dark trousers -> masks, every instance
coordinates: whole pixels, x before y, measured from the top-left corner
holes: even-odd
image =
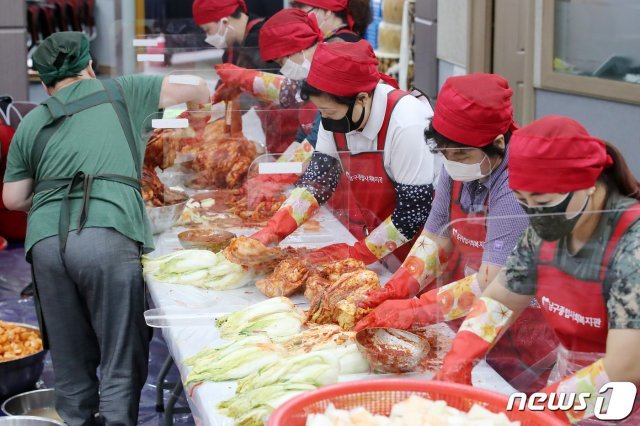
[[[145,296],[144,282],[140,260],[140,245],[110,228],[85,228],[80,233],[70,232],[65,253],[61,255],[57,236],[48,238],[37,243],[31,250],[36,285],[38,291],[55,374],[56,410],[70,426],[90,425],[94,423],[94,414],[99,411],[102,423],[109,425],[136,425],[140,393],[147,377],[149,342],[149,331],[144,322]],[[99,367],[100,379],[96,373]]]

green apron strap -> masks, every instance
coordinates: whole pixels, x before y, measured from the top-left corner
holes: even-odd
[[[127,106],[121,86],[114,79],[107,79],[101,81],[106,91],[110,98],[112,105],[118,116],[120,123],[129,146],[137,175],[139,181],[142,177],[141,164],[141,160],[137,146],[134,132],[131,123],[130,117]]]
[[[31,153],[30,164],[30,171],[33,178],[37,181],[36,175],[44,150],[50,139],[57,131],[61,126],[65,120],[63,119],[58,119],[43,127],[36,136]]]
[[[54,120],[67,115],[68,115],[65,110],[64,104],[62,104],[60,100],[53,96],[42,102],[42,103],[47,109],[52,117],[50,118]]]
[[[70,224],[71,206],[70,199],[70,195],[74,188],[82,182],[84,181],[85,175],[82,171],[78,171],[69,181],[66,187],[61,205],[58,233],[61,253],[64,253],[66,248],[66,242],[67,242]],[[86,191],[82,196],[86,196]]]
[[[34,178],[45,148],[51,138],[69,116],[98,105],[111,102],[108,95],[105,91],[99,91],[65,104],[61,103],[56,97],[50,97],[41,104],[45,107],[50,116],[48,122],[39,132],[36,136],[33,148],[31,152],[31,162],[30,166],[32,174]]]

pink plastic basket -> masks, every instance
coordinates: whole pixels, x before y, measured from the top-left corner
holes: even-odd
[[[565,424],[551,414],[543,412],[523,411],[506,412],[508,397],[498,393],[458,384],[444,382],[403,379],[379,379],[344,383],[328,386],[299,395],[279,407],[271,416],[267,426],[304,426],[308,415],[324,412],[331,402],[337,409],[352,409],[360,405],[374,414],[389,415],[394,404],[403,401],[413,394],[432,400],[443,400],[450,406],[467,412],[476,403],[493,412],[504,412],[511,421],[520,421],[522,426],[559,426]]]

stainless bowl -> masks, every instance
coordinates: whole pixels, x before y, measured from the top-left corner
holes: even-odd
[[[415,334],[402,330],[390,328],[371,328],[359,331],[356,335],[356,343],[359,350],[366,358],[370,366],[374,372],[383,373],[406,373],[416,371],[420,363],[430,351],[430,345],[426,340]]]
[[[9,417],[0,417],[0,426],[65,426],[64,422],[60,422],[44,418],[29,416],[13,416]]]
[[[0,362],[0,400],[16,394],[34,389],[36,384],[42,373],[44,366],[44,361],[46,354],[46,350],[42,350],[33,354],[20,358],[8,361]],[[26,324],[16,323],[11,323],[27,328],[39,331],[38,327]]]
[[[147,213],[150,221],[153,234],[158,234],[166,231],[172,228],[179,219],[188,201],[183,202],[167,206],[155,207],[146,207]]]
[[[61,421],[61,419],[55,410],[55,393],[54,389],[43,389],[16,395],[8,399],[3,403],[1,408],[2,412],[8,416],[25,416],[45,418],[57,421]]]

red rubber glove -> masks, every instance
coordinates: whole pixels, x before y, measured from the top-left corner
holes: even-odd
[[[233,100],[237,98],[242,92],[240,88],[232,86],[229,86],[225,84],[220,84],[216,89],[212,99],[214,104],[221,102],[228,102]]]
[[[497,301],[488,297],[480,297],[474,304],[455,337],[451,350],[445,356],[441,370],[435,376],[434,380],[447,381],[471,385],[471,373],[474,366],[485,357],[492,347],[506,330],[510,318],[513,313],[509,308]]]
[[[250,237],[257,240],[268,246],[276,245],[299,227],[295,220],[291,215],[288,209],[284,208],[280,208],[276,213],[268,222],[265,227]]]
[[[344,243],[335,244],[311,251],[305,255],[305,260],[313,264],[318,265],[332,261],[336,261],[351,258],[363,261],[366,264],[370,264],[379,260],[368,248],[364,240],[361,240],[352,246]]]
[[[450,352],[445,356],[443,366],[434,378],[434,380],[453,382],[463,384],[472,385],[472,373],[473,367],[490,351],[490,344],[480,337],[473,333],[467,332],[458,332]]]
[[[401,265],[384,287],[373,291],[368,294],[366,299],[360,303],[360,306],[367,308],[373,308],[390,299],[407,299],[413,297],[418,294],[421,288],[420,284],[408,270]]]
[[[273,102],[278,100],[279,96],[279,89],[284,77],[277,75],[255,70],[242,68],[231,64],[221,64],[214,66],[220,78],[221,84],[218,86],[214,95],[214,103],[231,100],[238,96],[241,92],[245,92],[262,100]]]
[[[477,297],[482,293],[475,274],[444,286],[428,291],[421,295],[419,299],[412,298],[407,300],[388,300],[384,302],[356,325],[356,330],[375,327],[389,327],[403,329],[407,329],[413,326],[423,326],[435,324],[444,321],[449,321],[464,317],[468,314]]]
[[[440,322],[438,318],[439,314],[438,306],[434,303],[426,303],[420,299],[413,298],[402,300],[387,300],[380,305],[372,312],[358,322],[353,330],[356,332],[366,328],[386,327],[406,330],[414,326],[421,326],[428,325]]]

